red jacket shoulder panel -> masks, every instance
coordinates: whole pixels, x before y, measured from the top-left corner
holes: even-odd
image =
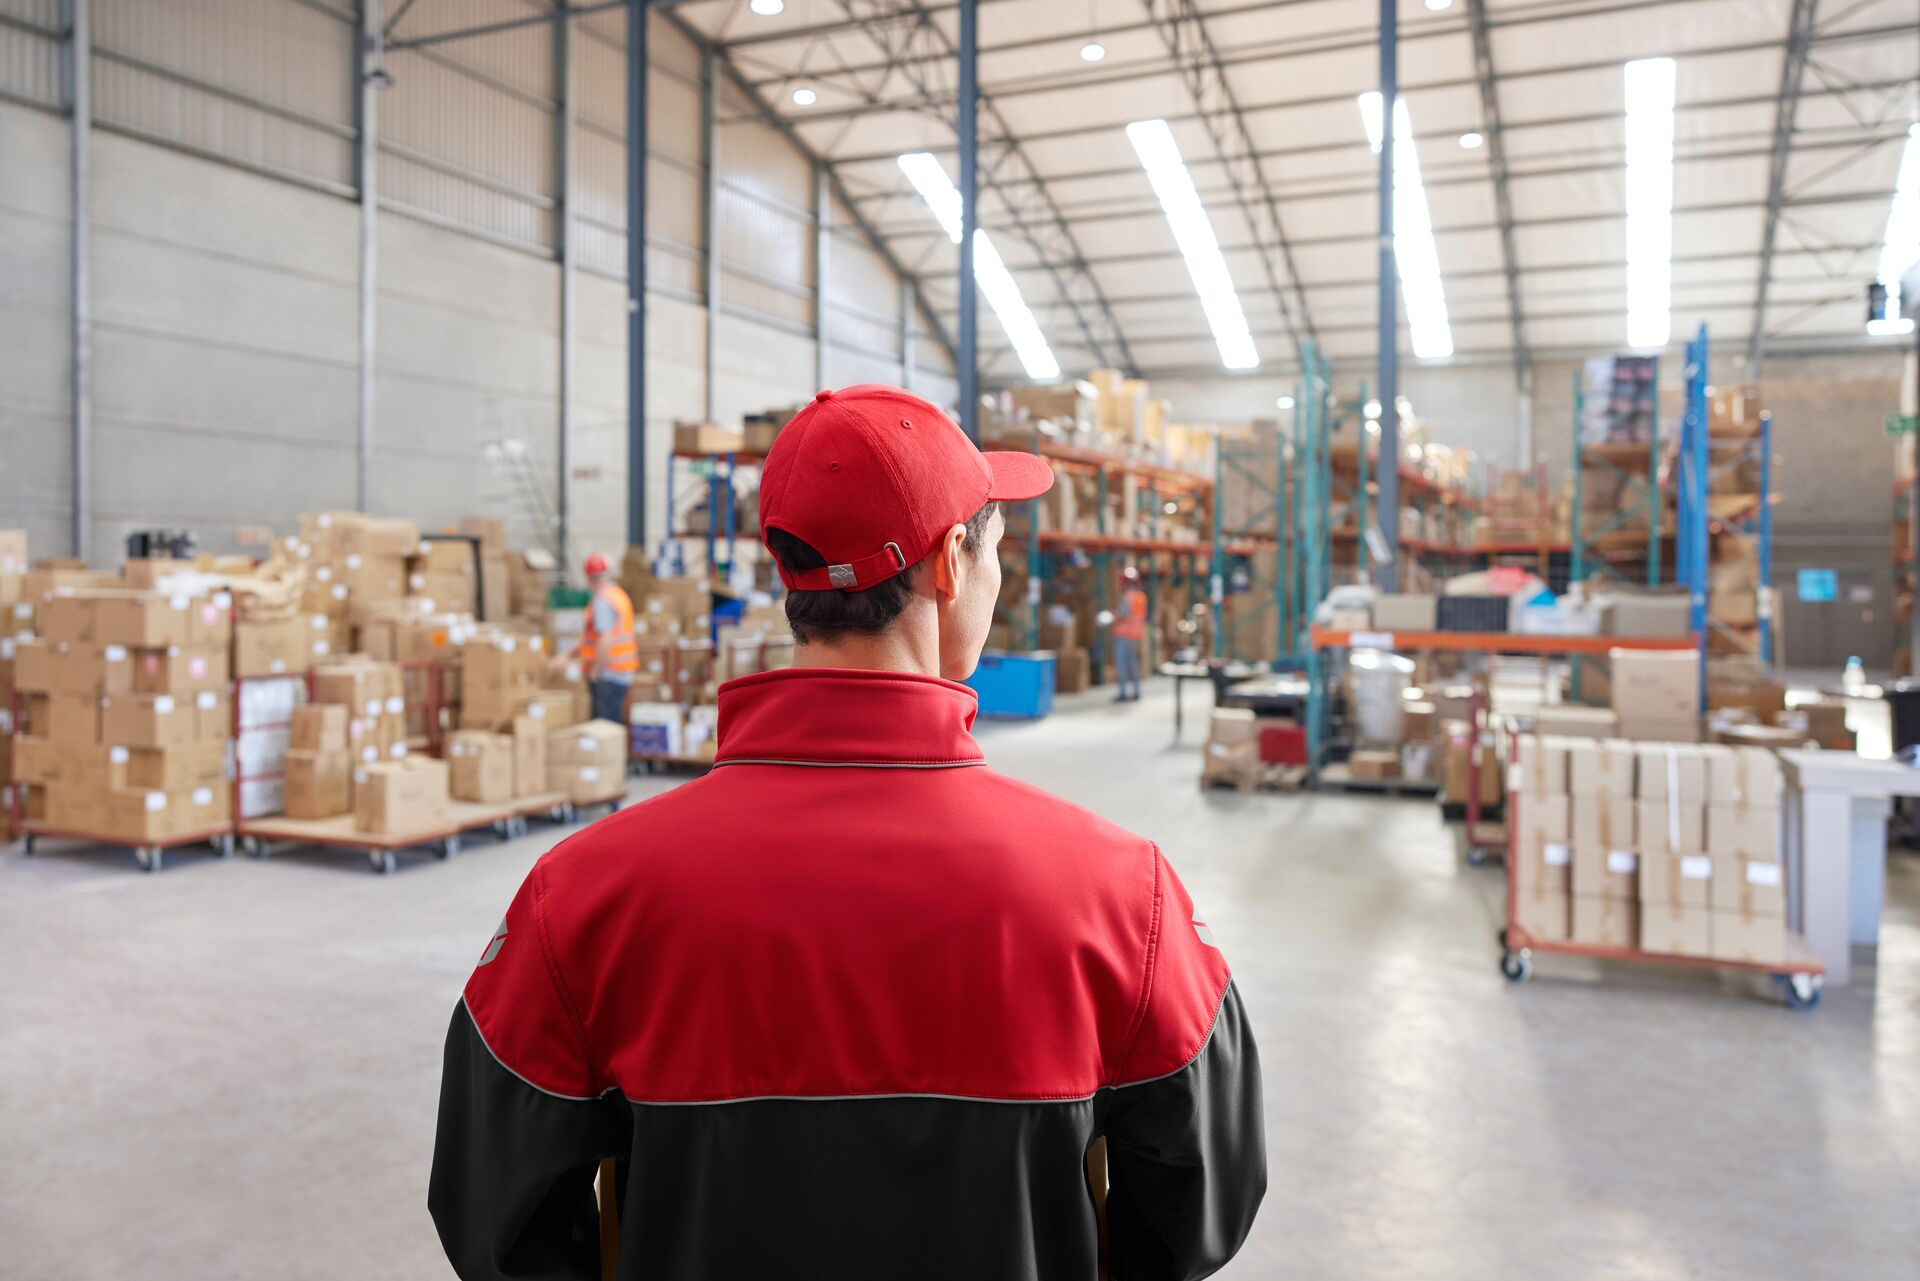
[[[1171,867],[1156,849],[1154,855],[1158,881],[1158,910],[1143,1015],[1113,1084],[1124,1084],[1154,1079],[1183,1068],[1205,1045],[1232,975],[1211,931]]]

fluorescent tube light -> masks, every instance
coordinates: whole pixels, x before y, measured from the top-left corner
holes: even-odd
[[[1909,127],[1898,172],[1876,276],[1887,292],[1886,319],[1868,322],[1869,334],[1903,334],[1913,332],[1913,321],[1901,316],[1901,277],[1920,256],[1920,123]]]
[[[1405,96],[1396,97],[1394,115],[1394,173],[1393,222],[1395,258],[1415,357],[1426,359],[1441,359],[1452,356],[1454,349],[1428,203],[1420,171],[1416,141]],[[1383,143],[1381,94],[1370,91],[1359,96],[1359,108],[1371,148],[1377,154]]]
[[[1243,311],[1213,229],[1171,131],[1163,118],[1131,122],[1125,130],[1160,202],[1201,302],[1225,369],[1246,369],[1258,366],[1259,358]]]
[[[984,229],[975,228],[973,241],[975,281],[1001,325],[1028,377],[1039,382],[1057,379],[1062,371],[1017,285]],[[896,161],[952,242],[959,245],[962,237],[962,197],[932,153],[920,152],[900,155]]]
[[[1633,348],[1664,347],[1670,338],[1674,112],[1676,65],[1672,58],[1652,58],[1625,63],[1625,118],[1627,293],[1627,344]]]

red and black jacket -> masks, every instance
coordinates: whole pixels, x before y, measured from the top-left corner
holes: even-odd
[[[1243,1243],[1265,1187],[1261,1089],[1255,1044],[1225,961],[1172,871],[1153,844],[985,766],[970,730],[977,703],[964,685],[910,675],[795,668],[732,681],[721,690],[718,766],[706,777],[627,809],[569,838],[535,865],[469,981],[449,1031],[429,1205],[454,1268],[463,1278],[589,1278],[599,1275],[593,1177],[601,1157],[620,1160],[621,1278],[1044,1279],[1093,1279],[1099,1239],[1084,1157],[1096,1137],[1108,1139],[1109,1266],[1117,1281],[1208,1276]]]

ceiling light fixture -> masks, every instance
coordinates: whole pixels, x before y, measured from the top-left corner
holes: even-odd
[[[1460,135],[1459,144],[1463,149],[1474,150],[1484,145],[1485,141],[1484,135],[1477,131],[1469,131]]]
[[[1867,332],[1874,336],[1908,334],[1914,330],[1914,321],[1901,315],[1902,301],[1901,278],[1920,256],[1920,123],[1909,127],[1900,162],[1877,270],[1877,279],[1886,291],[1885,317],[1867,321]]]
[[[1425,8],[1431,11],[1443,11],[1451,7],[1452,0],[1425,0]]]
[[[1396,97],[1394,115],[1394,171],[1393,220],[1395,258],[1415,357],[1423,359],[1451,358],[1454,349],[1428,202],[1420,171],[1417,148],[1406,97]],[[1377,154],[1383,143],[1381,96],[1377,91],[1360,94],[1359,108],[1371,148]]]
[[[1125,129],[1162,207],[1199,296],[1224,367],[1231,370],[1255,368],[1259,363],[1259,356],[1215,233],[1170,129],[1163,118],[1131,122]]]
[[[973,244],[975,282],[984,294],[1030,380],[1049,381],[1059,378],[1061,369],[1034,316],[985,230],[975,227]],[[900,155],[896,163],[921,196],[943,230],[956,246],[962,239],[962,202],[960,193],[932,153],[918,152]]]
[[[1107,54],[1104,45],[1097,41],[1090,40],[1081,47],[1079,55],[1082,60],[1090,63],[1102,61]]]
[[[748,7],[751,13],[760,16],[774,16],[780,14],[785,8],[784,0],[749,0]]]
[[[1664,347],[1670,340],[1674,111],[1677,63],[1669,57],[1628,61],[1624,67],[1626,112],[1625,118],[1627,293],[1627,344],[1637,348]]]
[[[1381,414],[1381,402],[1376,399],[1367,401],[1363,408],[1364,416],[1368,419],[1378,419]]]
[[[791,101],[796,105],[804,107],[813,105],[817,100],[817,93],[810,87],[802,85],[792,90]]]

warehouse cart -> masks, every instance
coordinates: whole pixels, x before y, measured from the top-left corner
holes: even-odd
[[[39,840],[47,838],[61,839],[89,845],[129,849],[141,871],[155,874],[163,868],[165,851],[192,846],[207,845],[217,857],[224,859],[232,856],[236,844],[232,827],[220,827],[148,841],[142,844],[130,843],[123,838],[25,823],[16,825],[22,839],[23,851],[29,858],[36,855]]]
[[[489,830],[503,841],[528,832],[527,818],[544,816],[560,822],[573,821],[577,811],[563,793],[552,792],[491,804],[450,801],[448,821],[429,829],[402,833],[372,833],[356,830],[352,814],[320,819],[296,819],[280,815],[245,821],[237,829],[249,856],[267,858],[276,842],[290,847],[361,850],[373,870],[385,876],[395,871],[400,850],[428,850],[443,860],[459,855],[466,835]]]
[[[1506,924],[1496,936],[1501,950],[1500,971],[1512,983],[1526,982],[1532,975],[1534,953],[1577,955],[1606,960],[1625,960],[1755,972],[1770,975],[1789,1009],[1808,1010],[1818,1005],[1824,978],[1825,966],[1800,934],[1787,928],[1781,961],[1759,962],[1653,952],[1633,948],[1536,938],[1515,922],[1518,867],[1513,843],[1518,837],[1520,796],[1510,792],[1507,799],[1510,837],[1507,861]]]

